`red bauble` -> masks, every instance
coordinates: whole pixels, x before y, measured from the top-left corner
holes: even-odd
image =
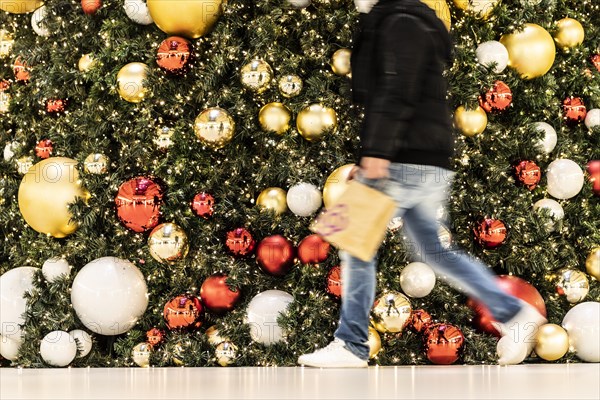
[[[92,15],[96,13],[102,6],[102,1],[100,0],[81,0],[81,5],[83,10],[85,14],[90,15]]]
[[[208,219],[213,215],[215,199],[212,195],[204,192],[196,194],[191,204],[191,207],[195,214],[203,218]]]
[[[326,282],[326,289],[327,293],[328,293],[336,298],[341,298],[342,294],[341,266],[333,266],[329,271],[327,275]]]
[[[289,272],[293,265],[294,257],[294,248],[291,242],[281,235],[275,235],[264,238],[257,247],[257,260],[260,266],[265,272],[274,276],[283,276]]]
[[[544,300],[536,288],[526,281],[515,276],[502,275],[495,278],[501,289],[510,294],[525,301],[535,307],[542,315],[546,316],[546,309]],[[487,333],[500,337],[499,332],[494,328],[492,324],[495,320],[485,305],[474,300],[470,299],[466,304],[473,309],[475,313],[473,324],[479,331]]]
[[[147,341],[150,345],[154,346],[158,345],[164,341],[164,331],[154,327],[155,328],[152,328],[146,332]]]
[[[232,290],[226,282],[227,278],[227,275],[221,274],[216,274],[207,278],[202,284],[200,292],[200,297],[203,303],[208,310],[217,313],[223,313],[232,310],[237,302],[240,300],[241,294],[240,290]]]
[[[586,116],[587,112],[585,105],[582,99],[578,97],[567,97],[563,102],[563,117],[568,124],[576,124],[584,121]]]
[[[303,239],[299,244],[298,249],[298,256],[301,262],[305,264],[315,264],[323,262],[327,259],[330,248],[330,244],[324,240],[323,240],[321,236],[317,234],[311,234]]]
[[[154,228],[159,222],[161,213],[160,208],[162,201],[163,191],[161,187],[150,178],[146,177],[137,177],[126,182],[121,185],[115,198],[118,218],[125,226],[135,232],[143,232]]]
[[[26,82],[30,80],[30,73],[29,71],[30,67],[28,63],[20,57],[17,57],[13,66],[13,70],[16,81]]]
[[[591,60],[592,64],[596,67],[597,71],[600,72],[600,54],[596,54],[591,56]]]
[[[587,166],[587,170],[589,174],[589,179],[592,184],[592,190],[596,196],[600,196],[600,160],[593,160],[588,162]]]
[[[64,112],[67,104],[67,101],[63,99],[50,99],[46,100],[45,105],[46,112],[51,113],[59,113]]]
[[[174,74],[179,74],[184,73],[189,64],[191,55],[191,45],[189,41],[181,37],[175,36],[171,36],[163,41],[159,46],[156,59],[159,67],[168,72]]]
[[[496,219],[486,217],[479,221],[474,228],[474,233],[476,241],[483,247],[487,249],[494,249],[500,246],[506,242],[508,235],[508,229],[503,221]]]
[[[453,363],[459,359],[464,342],[464,336],[459,328],[449,324],[441,323],[439,324],[429,325],[424,334],[425,351],[428,359],[435,364],[448,365]]]
[[[0,92],[2,92],[7,91],[10,87],[10,82],[7,80],[0,80]]]
[[[493,112],[498,112],[506,110],[510,105],[512,101],[512,93],[510,89],[504,82],[500,81],[496,81],[491,89],[490,89],[483,95],[479,97],[479,103],[482,108],[488,113]]]
[[[41,139],[37,144],[35,148],[35,153],[37,157],[44,159],[48,158],[52,155],[53,147],[53,143],[51,140],[47,139]]]
[[[417,310],[413,310],[411,315],[411,319],[409,325],[415,332],[420,333],[424,331],[433,321],[431,315],[421,308]]]
[[[200,301],[197,297],[190,294],[184,294],[176,297],[169,301],[165,306],[163,312],[163,316],[168,329],[191,328],[198,328],[202,326],[204,314],[204,310]]]
[[[227,233],[226,244],[227,248],[235,255],[244,256],[249,254],[254,250],[255,242],[250,232],[243,228],[237,228]]]
[[[514,166],[514,173],[517,181],[524,185],[524,186],[530,190],[534,190],[537,185],[540,182],[542,173],[540,168],[535,162],[527,160],[523,160],[518,163]]]

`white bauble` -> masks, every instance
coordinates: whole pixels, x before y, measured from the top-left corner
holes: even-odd
[[[534,203],[533,207],[536,211],[541,208],[548,209],[552,220],[545,223],[544,225],[547,231],[550,232],[554,231],[555,227],[557,221],[561,220],[564,216],[564,211],[561,205],[556,201],[552,199],[542,199]]]
[[[547,154],[551,153],[554,149],[557,143],[557,134],[554,128],[549,124],[545,122],[535,122],[534,129],[542,131],[545,133],[544,137],[535,144],[537,148]]]
[[[506,335],[499,340],[497,344],[497,353],[500,365],[512,365],[521,363],[527,356],[529,352],[529,348],[525,343],[521,342],[515,342],[511,335]]]
[[[289,209],[295,214],[303,217],[310,216],[320,208],[322,203],[322,197],[321,193],[316,186],[309,183],[302,182],[290,187],[287,193],[287,204]]]
[[[150,355],[152,350],[152,346],[145,342],[143,342],[136,345],[132,350],[132,358],[135,363],[140,367],[145,368],[149,367],[150,361]]]
[[[0,355],[9,361],[13,361],[17,359],[19,350],[21,345],[21,340],[14,340],[8,337],[0,335]]]
[[[47,37],[50,33],[47,27],[45,20],[47,17],[46,7],[42,6],[34,11],[31,18],[31,24],[34,32],[40,36]]]
[[[0,278],[0,334],[4,337],[18,341],[20,341],[22,331],[21,326],[25,322],[22,314],[26,313],[26,300],[24,297],[25,293],[33,290],[33,284],[34,274],[40,269],[31,267],[19,267],[6,271]]]
[[[57,257],[53,257],[45,261],[42,267],[42,273],[44,277],[48,282],[52,282],[58,278],[62,276],[68,276],[72,267],[69,264],[65,259]]]
[[[13,158],[18,147],[18,143],[14,142],[8,142],[5,146],[3,152],[3,156],[5,161],[9,161]]]
[[[421,262],[413,262],[405,266],[400,275],[400,284],[404,293],[409,296],[415,298],[421,298],[426,296],[433,290],[436,281],[436,277],[434,272],[429,265]]]
[[[589,110],[586,115],[585,122],[584,122],[587,128],[590,129],[600,126],[600,109],[596,108]]]
[[[45,336],[41,342],[40,347],[40,354],[46,363],[54,366],[63,367],[68,365],[75,359],[77,352],[77,345],[74,339],[70,336],[68,332],[62,331],[52,331]]]
[[[146,283],[143,275],[138,268],[128,261],[113,257],[102,257],[87,264],[79,271],[73,282],[71,294],[71,301],[74,309],[81,322],[90,330],[101,335],[118,335],[127,331],[133,327],[146,310],[148,303],[148,293]]]
[[[280,341],[283,337],[283,331],[277,322],[278,317],[287,310],[289,304],[293,302],[293,297],[289,294],[283,291],[277,290],[268,290],[258,294],[252,299],[247,308],[246,317],[245,322],[250,325],[250,334],[252,339],[257,342],[267,345]]]
[[[142,0],[125,0],[124,5],[125,12],[128,17],[133,21],[139,24],[144,25],[148,25],[154,22],[149,12],[146,2]]]
[[[82,330],[74,330],[69,333],[76,342],[78,350],[78,354],[77,357],[81,358],[87,356],[91,350],[93,342],[92,341],[92,337],[86,332]]]
[[[476,56],[479,63],[485,66],[489,66],[495,62],[494,73],[500,73],[507,67],[509,60],[508,52],[505,46],[498,41],[489,41],[479,44],[476,50]]]
[[[304,8],[308,7],[311,3],[311,0],[288,0],[288,1],[293,7],[298,8]]]
[[[550,195],[559,199],[568,199],[577,195],[583,187],[584,183],[584,173],[577,163],[569,159],[557,159],[548,166],[547,175],[547,190]]]
[[[596,363],[600,362],[600,302],[585,302],[577,305],[569,310],[563,319],[562,324],[569,336],[570,349],[583,361]]]

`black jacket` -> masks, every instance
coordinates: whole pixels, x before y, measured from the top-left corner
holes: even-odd
[[[450,159],[453,153],[453,138],[447,94],[447,82],[442,73],[451,61],[451,39],[443,23],[428,6],[416,0],[380,0],[367,15],[361,15],[360,28],[352,54],[352,75],[353,101],[365,106],[365,117],[361,130],[361,157],[367,156],[387,159],[393,162],[432,165],[450,169]]]

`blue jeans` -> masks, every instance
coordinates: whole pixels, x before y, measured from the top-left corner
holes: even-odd
[[[358,176],[359,181],[383,191],[394,199],[398,206],[396,217],[403,217],[403,228],[411,243],[411,250],[416,259],[426,263],[439,275],[459,285],[461,290],[471,297],[485,304],[498,322],[506,322],[518,313],[521,307],[519,300],[500,289],[495,280],[495,276],[486,265],[462,252],[444,247],[440,241],[438,231],[440,224],[436,217],[438,210],[445,205],[454,172],[439,167],[423,165],[392,163],[390,167],[390,179],[370,180]],[[376,257],[367,263],[344,252],[340,252],[342,263],[342,303],[339,325],[334,337],[345,341],[347,349],[362,359],[367,360],[369,354],[368,337],[369,315],[375,298],[376,280]]]

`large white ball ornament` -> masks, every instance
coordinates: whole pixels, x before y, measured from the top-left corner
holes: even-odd
[[[71,293],[71,301],[77,315],[83,324],[93,332],[104,335],[118,335],[126,332],[133,327],[146,310],[148,303],[148,295],[146,283],[143,275],[138,268],[128,261],[114,257],[102,257],[87,264],[77,274],[73,282]]]
[[[405,266],[400,275],[400,284],[404,293],[409,296],[415,298],[421,298],[426,296],[433,290],[436,281],[436,277],[434,272],[429,265],[421,262],[413,262]]]
[[[501,43],[497,41],[487,41],[479,45],[476,50],[476,56],[479,63],[485,66],[490,66],[495,63],[494,70],[495,73],[500,73],[507,67],[509,60],[509,55],[505,46]]]
[[[50,33],[48,29],[45,21],[47,14],[46,7],[42,6],[33,12],[31,19],[31,24],[34,31],[37,35],[45,37],[49,36]]]
[[[311,3],[311,0],[288,0],[288,1],[293,7],[298,8],[304,8],[308,7]]]
[[[547,178],[547,190],[550,195],[559,199],[568,199],[577,195],[583,187],[584,183],[584,175],[583,171],[577,163],[569,159],[558,159],[549,164],[546,176]]]
[[[549,213],[552,220],[547,222],[544,224],[545,228],[549,233],[555,230],[555,226],[557,221],[561,220],[564,216],[564,211],[561,205],[556,201],[552,199],[541,199],[536,202],[533,207],[536,211],[542,208],[549,210]]]
[[[22,330],[20,326],[24,324],[24,319],[22,315],[26,312],[26,300],[23,296],[33,289],[34,274],[40,269],[31,267],[18,267],[5,272],[0,278],[0,333],[3,338],[8,338],[20,342]]]
[[[322,201],[322,197],[321,193],[316,186],[308,183],[299,183],[289,188],[286,199],[288,207],[294,214],[304,217],[312,215],[315,212],[321,207]]]
[[[0,335],[0,355],[9,361],[13,361],[17,359],[20,347],[22,342],[20,340],[14,340],[8,337]]]
[[[78,351],[77,358],[82,358],[88,355],[92,348],[93,341],[91,336],[86,332],[82,330],[74,330],[68,333],[76,343]]]
[[[245,322],[250,325],[250,334],[252,339],[257,342],[268,345],[281,341],[283,337],[283,329],[278,325],[277,320],[281,313],[285,313],[290,303],[293,303],[293,297],[289,294],[283,291],[277,290],[268,290],[258,294],[252,299],[247,308],[246,317]]]
[[[577,305],[568,311],[563,319],[562,324],[569,336],[570,349],[583,361],[596,363],[600,362],[600,302],[585,302]]]
[[[549,124],[545,122],[536,122],[534,126],[536,130],[543,131],[545,136],[536,143],[536,147],[542,151],[547,154],[551,153],[554,149],[557,143],[557,134],[554,128]]]
[[[62,331],[52,331],[45,336],[41,342],[40,347],[40,354],[46,363],[54,366],[63,367],[68,365],[75,359],[77,352],[77,344],[74,339],[70,336],[68,332]]]
[[[600,109],[595,108],[588,111],[584,122],[587,128],[591,130],[592,128],[599,127],[600,125]]]
[[[149,12],[146,2],[142,0],[125,0],[124,5],[125,12],[128,17],[137,24],[146,25],[152,24],[154,22]]]
[[[53,257],[45,261],[42,267],[42,273],[44,277],[48,282],[52,282],[61,277],[65,277],[69,275],[71,268],[69,264],[65,259],[57,257]]]

